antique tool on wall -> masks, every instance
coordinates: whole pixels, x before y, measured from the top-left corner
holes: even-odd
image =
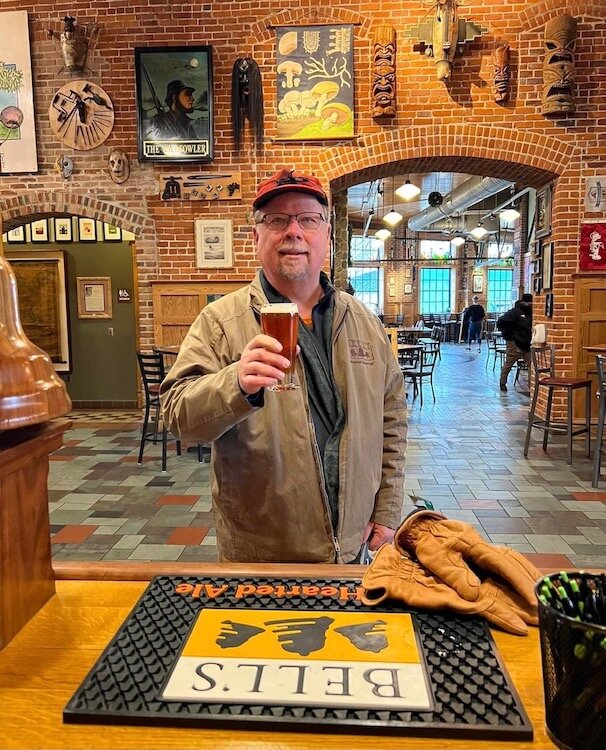
[[[231,92],[231,104],[232,136],[235,148],[239,152],[242,146],[243,132],[246,118],[250,123],[252,132],[257,148],[263,144],[264,108],[262,84],[259,67],[253,59],[248,57],[236,58],[232,71]]]
[[[416,49],[435,59],[437,79],[443,81],[450,79],[452,70],[452,63],[456,53],[462,54],[465,44],[482,35],[488,30],[480,25],[458,18],[458,3],[454,0],[431,0],[425,5],[430,4],[433,11],[433,15],[410,29],[404,32],[406,36],[419,40],[421,44]]]
[[[100,86],[85,80],[75,80],[64,85],[54,94],[49,110],[49,121],[52,130],[64,144],[78,150],[91,150],[105,141],[112,131],[114,122],[114,109],[108,94]]]
[[[0,431],[19,428],[42,423],[70,412],[71,404],[64,383],[57,375],[49,356],[30,341],[24,333],[20,320],[16,280],[10,265],[3,255],[0,227],[0,384]]]
[[[160,194],[162,200],[214,200],[241,199],[241,173],[230,173],[220,174],[209,173],[205,174],[176,174],[160,178]]]

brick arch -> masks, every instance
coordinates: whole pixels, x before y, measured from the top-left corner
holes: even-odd
[[[584,0],[569,3],[562,7],[560,0],[548,0],[523,7],[519,14],[519,23],[509,31],[513,34],[518,34],[542,26],[549,20],[555,16],[567,14],[578,18],[583,16],[593,18],[606,18],[606,10],[603,0]]]
[[[368,36],[373,21],[367,16],[349,9],[341,8],[318,9],[317,3],[311,1],[308,8],[298,6],[297,8],[278,12],[261,19],[250,27],[250,34],[247,40],[246,44],[252,47],[273,42],[275,35],[275,27],[279,26],[312,25],[318,25],[327,23],[354,24],[361,28],[355,32],[358,37],[362,31],[362,36]]]
[[[354,184],[404,172],[455,171],[486,176],[495,176],[533,187],[539,187],[563,174],[572,163],[578,163],[582,152],[578,147],[548,135],[496,126],[459,124],[436,126],[431,128],[417,126],[380,132],[360,137],[357,149],[345,144],[326,150],[318,156],[318,172],[331,182],[332,191],[342,190]]]
[[[90,218],[118,226],[132,232],[137,238],[154,232],[153,222],[150,218],[116,204],[96,198],[92,196],[40,190],[22,193],[17,196],[0,200],[0,215],[4,232],[26,221],[31,221],[48,216],[68,214]]]

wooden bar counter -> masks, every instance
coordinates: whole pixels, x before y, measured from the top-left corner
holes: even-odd
[[[321,723],[313,733],[240,729],[224,727],[194,729],[111,725],[63,724],[61,711],[136,603],[147,585],[145,580],[161,574],[174,575],[194,574],[205,578],[272,575],[277,577],[311,575],[328,578],[361,576],[363,569],[355,566],[318,566],[197,564],[184,565],[157,563],[144,565],[55,563],[57,592],[0,654],[0,745],[2,749],[120,749],[147,750],[204,748],[238,750],[336,750],[425,748],[429,750],[552,750],[554,746],[545,734],[542,682],[538,630],[532,627],[529,637],[518,637],[492,631],[497,645],[534,728],[534,742],[519,742],[467,739],[420,738],[392,735],[323,733]]]

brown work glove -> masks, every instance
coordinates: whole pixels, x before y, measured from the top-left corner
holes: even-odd
[[[485,541],[470,524],[450,519],[437,512],[424,510],[411,514],[395,533],[394,545],[397,549],[414,557],[429,571],[440,578],[466,600],[475,601],[479,597],[482,581],[489,578],[502,582],[520,597],[527,607],[536,608],[535,583],[542,575],[523,555],[510,548],[494,546]]]
[[[441,610],[448,609],[460,614],[481,616],[491,623],[510,633],[518,635],[526,635],[528,631],[526,624],[537,624],[536,604],[532,609],[505,587],[488,580],[480,585],[476,601],[470,602],[460,597],[455,591],[442,581],[427,571],[416,561],[400,553],[391,544],[385,544],[380,548],[362,580],[363,592],[361,601],[370,606],[378,604],[389,598],[401,601],[413,608],[432,610]]]

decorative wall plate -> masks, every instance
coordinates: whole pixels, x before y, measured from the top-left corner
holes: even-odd
[[[100,86],[85,80],[75,80],[64,85],[54,94],[49,110],[49,119],[52,130],[66,146],[85,151],[95,148],[103,143],[111,133],[114,122],[114,112],[113,105],[108,95]]]

